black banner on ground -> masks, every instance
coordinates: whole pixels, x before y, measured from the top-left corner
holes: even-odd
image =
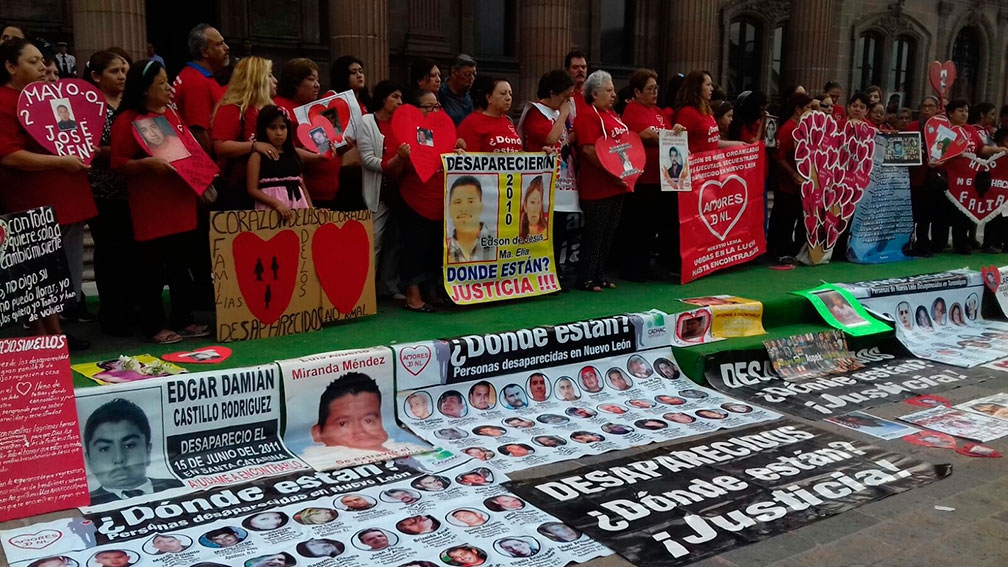
[[[0,329],[17,323],[33,321],[61,312],[64,305],[74,299],[75,294],[70,279],[66,257],[62,248],[61,233],[52,207],[44,207],[0,216]]]
[[[951,474],[951,466],[922,463],[860,441],[849,440],[813,426],[784,421],[670,446],[629,457],[615,459],[548,477],[506,483],[513,492],[613,550],[640,567],[666,567],[688,564],[801,526],[934,481]]]
[[[711,387],[730,396],[746,400],[773,410],[815,420],[873,407],[895,401],[950,389],[982,381],[991,375],[991,371],[981,368],[968,369],[950,366],[926,360],[906,357],[901,348],[891,343],[884,346],[855,351],[855,357],[866,367],[843,374],[827,376],[795,383],[781,379],[773,369],[765,350],[759,349],[722,352],[709,356],[705,375]]]

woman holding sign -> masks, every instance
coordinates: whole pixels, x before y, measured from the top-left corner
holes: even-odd
[[[690,154],[711,151],[721,148],[741,146],[744,142],[724,140],[720,135],[720,130],[712,112],[711,103],[714,87],[710,74],[701,70],[695,70],[686,75],[676,97],[676,123],[672,130],[676,133],[686,131],[688,135],[688,143]]]
[[[63,250],[67,257],[72,282],[75,290],[80,291],[83,266],[83,222],[97,214],[86,172],[88,168],[77,155],[56,156],[49,154],[20,124],[17,109],[21,91],[29,84],[43,79],[46,70],[42,54],[36,46],[18,37],[0,45],[0,57],[3,65],[0,69],[0,134],[0,208],[9,212],[21,211],[39,207],[52,206],[61,230]],[[57,314],[33,321],[29,327],[34,335],[63,334]],[[88,342],[67,335],[69,349],[74,350],[88,348]]]
[[[206,241],[200,239],[196,231],[198,197],[192,189],[163,157],[153,157],[134,134],[135,123],[145,119],[165,120],[177,135],[189,135],[177,113],[170,107],[171,87],[164,69],[159,62],[150,60],[142,66],[136,66],[129,70],[120,111],[113,124],[111,140],[111,167],[126,177],[129,203],[136,243],[135,249],[136,265],[141,267],[134,274],[141,329],[147,339],[158,344],[176,343],[187,337],[209,336],[208,326],[195,324],[192,315],[195,289],[189,273],[192,254],[206,246]],[[162,301],[162,292],[166,279],[169,286],[172,312],[170,320],[165,317]]]

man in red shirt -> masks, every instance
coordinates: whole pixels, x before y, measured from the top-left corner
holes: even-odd
[[[572,128],[573,121],[577,113],[588,106],[585,101],[583,91],[584,84],[587,76],[587,70],[588,66],[585,54],[579,50],[571,50],[565,57],[564,67],[574,82],[574,90],[571,98],[575,104],[574,112],[571,113],[569,120],[569,129]]]
[[[188,37],[188,48],[193,59],[180,71],[173,84],[173,101],[183,121],[193,134],[207,153],[212,156],[212,144],[209,132],[211,119],[214,108],[226,90],[214,80],[214,73],[227,66],[230,59],[229,48],[218,30],[206,23],[200,23],[191,30]]]

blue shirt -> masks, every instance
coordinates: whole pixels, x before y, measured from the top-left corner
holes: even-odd
[[[451,118],[457,127],[464,118],[473,112],[473,103],[468,91],[460,96],[453,93],[449,88],[447,82],[443,82],[439,90],[438,97],[440,103],[443,109]]]

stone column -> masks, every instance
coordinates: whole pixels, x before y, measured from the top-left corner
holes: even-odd
[[[515,86],[515,96],[514,107],[518,108],[527,101],[536,99],[536,90],[540,77],[551,70],[563,68],[563,58],[572,47],[571,28],[571,0],[521,0],[519,7],[519,58],[521,66],[519,84]]]
[[[841,75],[839,63],[840,30],[836,27],[837,19],[837,2],[833,0],[818,0],[810,2],[791,2],[790,17],[787,27],[786,38],[787,53],[783,60],[783,76],[782,85],[803,84],[810,93],[818,93],[828,80],[837,80],[843,84],[845,96],[851,93],[851,86],[844,83],[846,78]]]
[[[349,0],[329,0],[329,26],[331,35],[329,39],[330,48],[333,59],[346,55],[353,55],[364,62],[368,84],[372,86],[389,75],[388,21],[388,0],[371,0],[364,2]]]
[[[77,59],[78,72],[82,74],[85,64],[93,53],[114,46],[122,47],[137,60],[146,59],[146,10],[144,0],[77,0],[71,3],[73,11],[74,48]]]
[[[668,3],[668,40],[666,53],[669,53],[666,71],[663,77],[667,78],[676,73],[686,73],[696,69],[703,69],[716,74],[718,67],[717,63],[719,55],[720,35],[718,13],[718,3],[710,0],[676,0]]]
[[[409,0],[408,6],[409,20],[409,29],[407,36],[405,52],[407,55],[427,58],[436,61],[446,59],[452,56],[441,23],[441,0]]]

